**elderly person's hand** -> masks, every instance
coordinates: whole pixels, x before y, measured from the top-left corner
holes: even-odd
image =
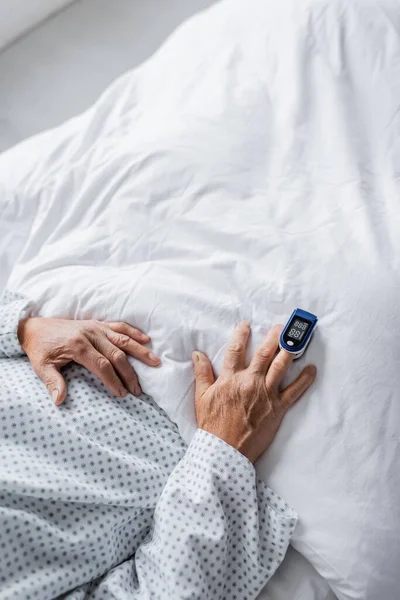
[[[81,364],[98,377],[112,394],[122,398],[129,392],[139,396],[141,390],[137,376],[127,359],[127,354],[150,366],[157,367],[161,360],[143,345],[150,341],[150,337],[137,329],[123,322],[103,322],[92,320],[74,320],[43,318],[29,318],[19,323],[18,338],[32,365],[33,369],[46,386],[55,404],[60,405],[65,399],[67,392],[66,384],[60,370],[71,361]]]
[[[284,389],[280,389],[283,378],[293,361],[293,357],[283,349],[277,354],[282,325],[277,325],[270,331],[246,368],[245,361],[245,353],[250,331],[250,324],[243,322],[236,328],[226,351],[223,368],[220,377],[215,380],[211,364],[207,357],[199,352],[193,352],[196,382],[196,415],[199,428],[210,432],[241,452],[253,463],[271,444],[287,411],[301,396],[315,380],[317,369],[313,366],[307,366],[294,381]]]

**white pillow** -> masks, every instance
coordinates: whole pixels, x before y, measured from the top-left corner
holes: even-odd
[[[367,3],[345,0],[266,3],[262,0],[227,0],[185,24],[148,64],[119,80],[87,114],[44,138],[24,144],[0,160],[0,182],[14,193],[1,201],[20,228],[33,205],[37,208],[31,229],[8,284],[36,300],[42,315],[109,318],[129,320],[152,334],[154,350],[162,355],[163,367],[157,371],[135,364],[145,388],[179,425],[186,440],[194,433],[192,349],[207,351],[218,373],[226,342],[235,323],[246,317],[253,324],[252,350],[272,324],[285,321],[296,305],[319,315],[319,329],[305,357],[292,368],[290,379],[308,362],[315,362],[320,370],[317,385],[290,411],[271,449],[258,463],[259,472],[300,514],[293,544],[329,582],[339,599],[397,598],[400,587],[399,552],[400,526],[399,361],[400,291],[399,122],[400,72],[400,7],[397,2]]]

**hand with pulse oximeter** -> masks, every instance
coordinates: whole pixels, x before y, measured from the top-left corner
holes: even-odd
[[[316,367],[312,365],[306,366],[294,382],[281,390],[281,383],[293,361],[302,355],[311,339],[317,323],[317,318],[310,313],[296,309],[285,327],[277,325],[271,329],[246,368],[245,361],[246,348],[250,333],[250,325],[245,321],[236,328],[226,351],[221,375],[215,380],[211,364],[207,357],[199,352],[193,353],[196,382],[195,402],[197,422],[199,427],[217,436],[238,450],[253,463],[271,444],[287,411],[314,382],[316,375]]]
[[[207,355],[196,351],[193,355],[196,383],[195,404],[198,427],[215,435],[239,451],[254,463],[272,442],[284,416],[292,404],[297,401],[315,380],[317,368],[308,365],[300,374],[297,379],[284,389],[280,388],[282,381],[294,359],[303,354],[318,321],[312,314],[296,309],[285,327],[277,325],[271,329],[247,367],[245,363],[246,346],[250,335],[250,325],[245,322],[237,326],[228,345],[221,375],[216,380]],[[56,405],[63,404],[67,394],[66,384],[60,369],[72,361],[84,366],[98,377],[112,394],[122,398],[129,392],[135,395],[141,394],[141,388],[136,374],[127,359],[127,354],[153,367],[160,366],[161,360],[144,345],[150,341],[150,337],[126,323],[39,318],[29,318],[20,322],[18,333],[19,340],[36,373],[47,387]]]

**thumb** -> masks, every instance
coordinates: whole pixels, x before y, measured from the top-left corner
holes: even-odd
[[[194,365],[195,379],[195,393],[196,401],[198,401],[201,397],[215,381],[215,379],[211,363],[206,355],[200,352],[194,351],[192,355]]]
[[[66,397],[67,391],[67,387],[64,379],[59,370],[55,366],[50,364],[46,364],[37,369],[37,373],[39,377],[46,386],[50,394],[55,405],[59,406],[63,403]]]

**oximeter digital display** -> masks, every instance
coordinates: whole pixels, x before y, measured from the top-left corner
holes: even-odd
[[[309,343],[317,325],[318,318],[313,314],[301,309],[295,309],[283,330],[280,337],[280,348],[294,355],[295,360],[296,359],[303,355]]]

